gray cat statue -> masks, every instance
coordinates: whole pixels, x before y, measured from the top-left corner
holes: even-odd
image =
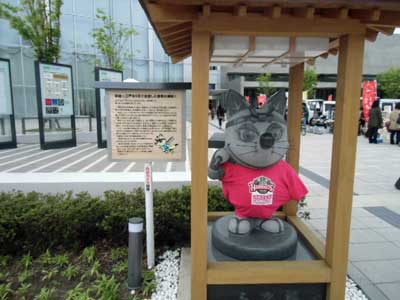
[[[225,197],[235,208],[235,215],[229,219],[228,226],[229,232],[236,235],[248,235],[255,229],[271,233],[278,233],[283,232],[288,224],[272,216],[280,207],[292,200],[300,201],[304,198],[308,191],[295,170],[283,159],[289,147],[286,122],[284,117],[286,106],[286,99],[284,91],[280,91],[274,94],[262,108],[254,108],[247,103],[244,97],[235,91],[229,90],[227,96],[223,98],[221,105],[226,109],[227,119],[225,133],[225,143],[224,148],[216,150],[210,162],[208,172],[209,178],[221,180]]]

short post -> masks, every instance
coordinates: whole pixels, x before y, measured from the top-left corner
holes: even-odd
[[[25,117],[22,117],[21,122],[22,130],[22,134],[26,134],[26,130]]]
[[[91,133],[92,129],[92,118],[90,114],[88,118],[89,124],[89,130]]]
[[[144,167],[145,179],[145,199],[146,221],[146,237],[147,259],[147,265],[149,270],[154,266],[155,262],[154,247],[154,222],[153,217],[154,213],[153,212],[153,200],[152,177],[152,172],[151,163],[145,163]]]
[[[130,218],[128,228],[129,232],[128,259],[128,289],[133,290],[141,286],[142,276],[142,263],[143,241],[143,219],[138,217],[134,218]]]

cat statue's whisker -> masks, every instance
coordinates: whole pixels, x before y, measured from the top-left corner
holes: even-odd
[[[238,154],[240,156],[251,153],[253,153],[257,152],[257,150],[254,150],[250,151]]]

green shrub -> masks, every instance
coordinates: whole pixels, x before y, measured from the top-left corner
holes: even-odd
[[[145,217],[145,197],[143,189],[139,188],[128,193],[115,191],[107,191],[103,197],[93,197],[87,193],[72,194],[72,192],[63,194],[47,195],[34,192],[28,193],[16,192],[0,193],[0,255],[7,254],[25,254],[30,252],[34,257],[48,249],[53,250],[59,250],[61,246],[66,250],[78,250],[100,241],[104,241],[113,246],[126,246],[128,233],[128,219],[132,217]],[[190,242],[190,208],[191,186],[185,186],[180,189],[172,189],[165,192],[154,190],[154,216],[156,245],[160,246],[184,244]],[[217,186],[210,186],[208,196],[208,203],[209,211],[222,211],[233,210],[232,206],[224,198],[221,188]],[[49,260],[54,261],[49,252]]]

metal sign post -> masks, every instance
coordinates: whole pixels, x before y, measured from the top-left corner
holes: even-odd
[[[144,167],[145,181],[145,200],[146,222],[146,240],[147,258],[147,262],[148,270],[155,266],[154,243],[154,222],[153,201],[153,197],[152,174],[152,170],[151,163],[145,163]]]

